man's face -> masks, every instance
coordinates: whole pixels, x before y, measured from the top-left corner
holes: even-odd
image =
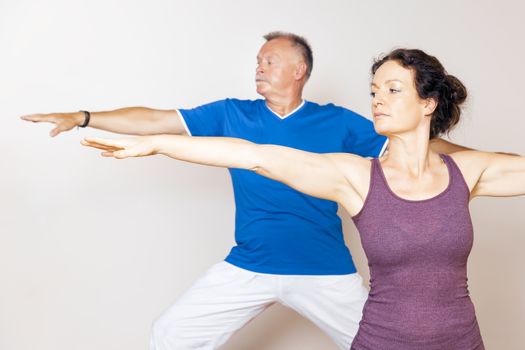
[[[292,47],[291,42],[285,38],[278,38],[266,42],[261,48],[257,56],[256,83],[257,93],[267,98],[273,95],[285,95],[297,81],[300,76],[298,76],[298,66],[303,60],[300,54],[296,48]]]

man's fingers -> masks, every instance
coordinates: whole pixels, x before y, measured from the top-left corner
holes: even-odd
[[[50,131],[50,136],[53,137],[54,137],[63,131],[65,131],[59,126],[56,127]]]
[[[34,114],[30,115],[26,115],[21,117],[22,120],[34,122],[39,122],[43,121],[43,117],[45,117],[41,114]]]
[[[57,124],[61,122],[67,120],[63,118],[65,117],[61,117],[61,114],[34,114],[30,115],[22,116],[21,119],[24,120],[34,122],[47,122]]]

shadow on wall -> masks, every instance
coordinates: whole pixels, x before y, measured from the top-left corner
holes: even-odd
[[[236,333],[232,337],[220,350],[292,350],[296,349],[305,350],[337,350],[337,346],[315,325],[292,310],[279,304],[274,304]]]

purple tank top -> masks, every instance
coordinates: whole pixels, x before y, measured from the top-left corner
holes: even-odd
[[[446,189],[435,197],[423,200],[409,200],[398,197],[389,187],[378,159],[372,159],[370,188],[362,210],[352,218],[359,231],[370,269],[370,291],[358,332],[352,344],[351,350],[480,350],[484,349],[473,305],[470,299],[467,284],[467,260],[473,244],[473,230],[468,207],[470,192],[459,169],[449,155],[440,155],[448,168],[449,183]]]

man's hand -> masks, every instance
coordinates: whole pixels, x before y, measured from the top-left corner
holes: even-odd
[[[37,123],[43,122],[52,123],[57,126],[50,131],[50,136],[53,137],[64,131],[68,131],[77,126],[82,124],[84,120],[84,112],[75,112],[73,113],[62,113],[40,114],[35,114],[23,116],[20,118],[23,120],[29,121]]]
[[[86,138],[80,142],[82,145],[102,150],[105,151],[100,154],[105,157],[113,157],[118,159],[122,159],[130,157],[140,157],[153,155],[157,153],[153,139],[153,137],[143,136],[143,137],[116,139],[90,138]]]

